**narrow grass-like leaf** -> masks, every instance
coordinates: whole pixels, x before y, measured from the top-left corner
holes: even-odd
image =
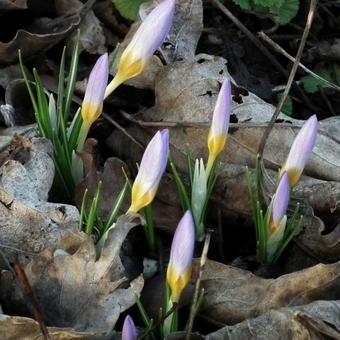
[[[144,208],[146,221],[145,231],[148,245],[150,250],[153,251],[155,251],[156,247],[155,230],[155,228],[153,216],[153,212],[151,204],[149,204]]]
[[[117,217],[124,202],[124,200],[128,191],[129,187],[128,181],[126,181],[123,188],[122,189],[113,204],[110,215],[106,223],[105,229],[104,232],[114,223]]]
[[[93,231],[95,220],[96,222],[98,208],[102,183],[103,182],[99,181],[96,193],[93,199],[91,206],[90,211],[88,215],[86,227],[86,234],[91,235]]]
[[[76,81],[77,71],[78,68],[79,50],[80,30],[78,30],[76,39],[76,43],[74,48],[73,50],[70,68],[68,78],[65,96],[64,116],[63,116],[65,124],[68,120],[69,116],[69,112],[73,98],[74,89]]]
[[[170,158],[170,162],[169,162],[172,173],[174,177],[177,188],[179,193],[180,201],[183,211],[191,210],[191,206],[190,202],[186,189],[182,180],[173,161]]]
[[[152,338],[152,339],[156,340],[156,338],[152,330],[153,326],[153,319],[150,318],[147,313],[139,297],[136,294],[136,303],[141,316],[146,328],[147,333],[149,333]]]
[[[88,193],[88,189],[86,188],[83,195],[81,207],[80,214],[79,227],[79,231],[82,231],[83,229],[84,222],[86,222],[86,209]]]
[[[68,135],[67,135],[69,142],[69,149],[71,150],[75,150],[77,146],[77,144],[78,138],[83,121],[82,117],[80,112],[81,108],[79,108],[74,117],[68,130]]]

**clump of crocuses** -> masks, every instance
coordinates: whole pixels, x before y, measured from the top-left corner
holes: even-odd
[[[181,200],[183,210],[191,210],[194,219],[196,231],[196,240],[203,241],[205,234],[205,222],[207,209],[209,200],[218,176],[216,169],[216,161],[224,149],[226,144],[232,106],[231,87],[230,79],[226,79],[223,83],[218,94],[212,117],[211,125],[207,139],[207,143],[209,154],[206,167],[202,158],[195,161],[194,172],[192,170],[190,157],[188,160],[188,168],[191,179],[192,177],[191,190],[191,198],[189,196],[173,162],[170,163],[178,188]]]
[[[290,191],[298,182],[303,172],[305,166],[312,152],[316,142],[317,136],[317,119],[315,115],[307,120],[302,127],[294,140],[287,158],[279,172],[279,181],[275,192],[267,208],[265,215],[263,215],[262,174],[258,163],[256,170],[256,175],[252,177],[248,171],[248,184],[254,216],[257,244],[257,253],[259,261],[266,263],[272,263],[276,261],[294,236],[299,232],[302,218],[299,214],[299,206],[298,204],[290,209],[292,213],[288,214]]]

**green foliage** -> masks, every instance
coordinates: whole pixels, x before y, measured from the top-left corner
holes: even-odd
[[[248,11],[253,11],[261,15],[272,15],[276,17],[280,25],[284,25],[290,22],[296,15],[299,9],[299,0],[233,0],[234,3],[238,5],[242,9]]]
[[[59,78],[57,100],[55,101],[53,95],[48,93],[44,88],[36,69],[33,69],[33,75],[34,81],[30,81],[28,74],[23,64],[20,50],[19,53],[19,61],[22,73],[31,99],[38,128],[39,135],[48,139],[52,142],[54,149],[54,160],[57,176],[56,180],[59,185],[67,196],[72,197],[75,184],[72,174],[72,156],[77,145],[78,137],[82,123],[82,118],[80,114],[80,110],[74,114],[71,124],[69,122],[71,115],[71,107],[76,79],[78,65],[79,45],[79,31],[76,44],[73,51],[71,63],[66,77],[65,66],[65,61],[66,49],[64,48],[60,64]]]
[[[113,204],[110,214],[106,221],[103,221],[100,215],[100,207],[101,187],[102,183],[99,181],[96,192],[92,200],[89,210],[87,212],[88,200],[88,190],[86,189],[83,196],[82,204],[80,213],[79,230],[83,231],[89,235],[96,233],[100,240],[110,229],[113,226],[121,212],[121,208],[129,188],[129,184],[127,180],[126,182]]]
[[[289,116],[292,116],[293,112],[293,105],[292,98],[289,96],[288,95],[284,102],[281,110],[282,112]]]
[[[312,75],[306,75],[300,79],[305,91],[312,94],[318,92],[322,88],[329,87],[326,81],[332,82],[340,86],[340,65],[336,64],[325,66],[322,64],[318,64],[313,71],[316,74],[321,77],[319,79]]]
[[[134,21],[138,19],[138,12],[141,4],[145,3],[146,2],[150,0],[112,0],[114,5],[122,16],[127,19]]]

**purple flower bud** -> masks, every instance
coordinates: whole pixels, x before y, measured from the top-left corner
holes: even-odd
[[[164,0],[155,8],[150,13],[141,24],[131,41],[124,51],[120,59],[117,73],[115,77],[108,86],[106,92],[105,97],[112,93],[117,87],[125,81],[141,74],[144,70],[145,66],[154,53],[161,45],[171,29],[175,10],[175,0]]]
[[[86,126],[90,127],[97,118],[101,115],[103,106],[104,95],[105,91],[108,81],[108,74],[109,70],[108,65],[108,56],[105,52],[97,61],[90,74],[86,90],[84,99],[82,105],[81,113]]]
[[[280,172],[281,175],[285,171],[288,173],[290,185],[293,188],[299,180],[306,164],[311,154],[316,143],[317,135],[318,123],[316,115],[313,115],[306,121],[300,130],[295,139],[292,145],[288,156]]]
[[[230,116],[232,108],[231,85],[230,81],[227,78],[223,83],[218,96],[215,107],[212,119],[211,127],[209,132],[208,139],[209,157],[207,165],[207,173],[209,174],[212,167],[217,157],[223,150],[226,142],[227,136],[230,120]]]
[[[132,194],[131,205],[128,212],[137,212],[144,207],[151,203],[155,196],[160,182],[167,165],[169,153],[169,131],[167,129],[160,131],[158,131],[149,143],[145,151],[135,180],[132,189]]]
[[[122,340],[136,340],[137,338],[137,334],[135,325],[132,318],[128,315],[127,315],[124,321],[122,333]]]
[[[191,212],[187,211],[182,218],[177,227],[172,243],[169,264],[167,271],[167,281],[171,291],[171,298],[173,302],[178,302],[182,292],[188,283],[191,277],[192,261],[194,251],[195,239],[195,230],[193,218]]]
[[[279,184],[275,193],[272,200],[272,222],[274,226],[278,226],[280,222],[284,217],[286,214],[288,207],[289,198],[290,190],[288,173],[284,172],[280,180]]]

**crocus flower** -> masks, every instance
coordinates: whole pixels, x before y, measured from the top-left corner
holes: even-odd
[[[231,88],[230,80],[226,79],[223,83],[218,96],[215,107],[212,119],[211,127],[209,132],[208,139],[209,156],[207,166],[207,174],[209,174],[214,163],[217,157],[223,150],[226,142],[230,119],[230,115],[232,107]]]
[[[122,54],[120,60],[117,73],[106,89],[105,98],[111,94],[118,86],[127,80],[140,75],[143,71],[147,63],[154,53],[161,45],[171,29],[175,8],[175,0],[164,0],[155,8],[150,13],[141,24],[131,41]]]
[[[187,211],[182,218],[177,227],[172,243],[169,264],[167,271],[167,281],[171,291],[171,300],[174,302],[178,302],[182,292],[190,280],[192,267],[192,259],[194,250],[195,236],[195,231],[193,218],[191,212]]]
[[[132,192],[131,205],[128,212],[137,212],[144,207],[150,204],[154,198],[162,176],[165,170],[167,164],[169,152],[169,131],[166,129],[156,133],[149,143],[145,151],[140,164],[139,170],[132,188]]]
[[[294,187],[299,180],[306,164],[312,152],[316,142],[317,134],[317,129],[318,123],[316,115],[313,115],[305,122],[303,126],[300,130],[295,139],[292,145],[288,156],[283,166],[280,171],[280,176],[286,171],[289,177],[290,186]]]
[[[268,256],[271,257],[276,250],[284,234],[286,224],[287,220],[287,215],[286,215],[288,207],[290,190],[289,182],[289,178],[287,172],[284,172],[280,180],[279,184],[270,204],[271,214],[269,225],[269,235],[267,243],[267,248]]]
[[[101,115],[103,107],[103,103],[105,90],[108,82],[108,74],[109,70],[108,65],[108,56],[105,52],[97,61],[90,74],[82,106],[81,112],[84,123],[89,128],[93,123]]]
[[[122,340],[136,340],[137,338],[137,334],[135,325],[132,318],[128,315],[127,315],[124,321],[122,332]]]

